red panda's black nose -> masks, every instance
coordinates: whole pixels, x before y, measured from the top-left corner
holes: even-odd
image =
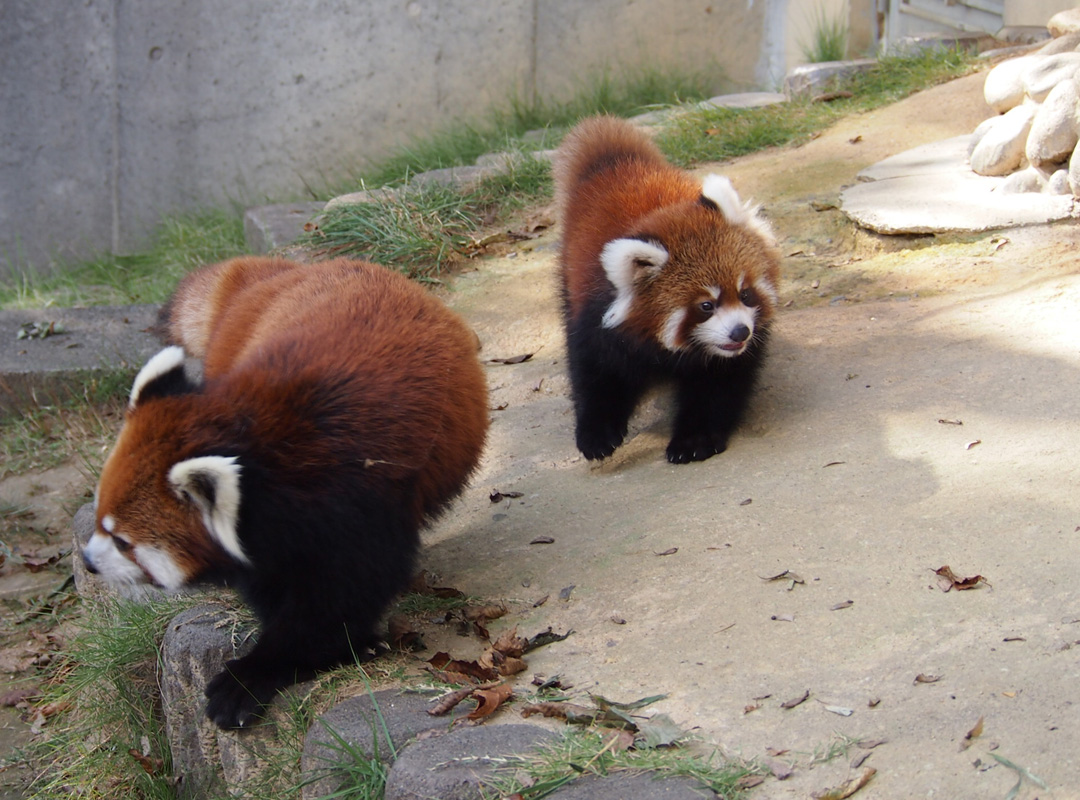
[[[87,571],[92,574],[98,574],[98,570],[96,567],[84,552],[82,556],[83,563]]]
[[[728,335],[731,340],[735,342],[742,342],[750,338],[751,332],[748,326],[744,324],[739,324],[732,328]]]

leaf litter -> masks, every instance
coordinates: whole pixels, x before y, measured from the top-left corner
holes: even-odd
[[[959,591],[973,589],[982,584],[992,587],[988,580],[980,575],[976,575],[965,578],[959,578],[954,574],[949,565],[945,565],[933,571],[938,576],[937,583],[942,592],[946,592],[955,589]]]

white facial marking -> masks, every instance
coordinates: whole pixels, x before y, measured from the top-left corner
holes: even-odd
[[[84,557],[93,567],[101,578],[114,585],[134,584],[147,582],[146,576],[139,566],[119,552],[112,537],[96,531],[83,550]]]
[[[740,355],[748,345],[755,329],[756,314],[755,310],[741,305],[736,308],[727,308],[719,310],[710,318],[693,329],[691,336],[699,343],[707,347],[713,354],[728,358]],[[744,324],[750,331],[750,335],[743,341],[737,341],[731,338],[731,331]]]
[[[164,550],[148,545],[137,545],[134,549],[135,559],[153,579],[154,583],[167,590],[175,590],[181,587],[186,581],[186,577],[172,558]]]
[[[233,558],[245,564],[251,563],[244,552],[238,537],[237,527],[240,502],[240,467],[235,457],[217,456],[206,456],[188,459],[173,465],[168,474],[168,478],[178,498],[190,497],[199,507],[207,530]],[[211,496],[207,496],[205,488],[208,483],[212,486]]]
[[[662,344],[669,350],[675,351],[681,348],[677,340],[678,333],[685,319],[687,312],[685,308],[680,308],[669,316],[664,324],[661,339]]]
[[[111,515],[105,515],[102,519],[101,523],[104,530],[110,534],[114,533],[115,527],[115,518]]]
[[[616,289],[616,297],[605,313],[602,322],[605,328],[614,328],[624,322],[629,314],[633,299],[634,283],[643,274],[656,274],[663,268],[669,257],[667,250],[655,244],[636,239],[615,239],[605,244],[600,257],[602,265],[608,278]]]
[[[754,285],[755,289],[761,294],[769,298],[774,307],[778,302],[778,291],[771,281],[762,276]]]
[[[129,408],[133,408],[137,404],[139,396],[148,383],[183,364],[185,357],[183,349],[177,346],[170,346],[162,350],[150,359],[139,372],[134,381],[129,397]]]
[[[775,244],[775,237],[767,221],[758,214],[759,207],[749,202],[743,203],[728,178],[715,174],[710,174],[703,180],[702,195],[716,204],[724,217],[729,223],[745,227],[755,232],[771,244]]]

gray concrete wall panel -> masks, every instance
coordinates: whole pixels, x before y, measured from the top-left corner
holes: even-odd
[[[763,2],[674,0],[496,0],[464,3],[451,0],[295,0],[285,3],[184,0],[150,4],[127,0],[3,0],[0,8],[0,270],[108,249],[123,253],[143,246],[162,214],[233,202],[249,205],[303,198],[307,186],[342,185],[342,171],[383,155],[412,138],[454,120],[476,119],[511,95],[566,98],[600,69],[642,64],[689,69],[721,67],[737,85],[752,85],[762,39]]]

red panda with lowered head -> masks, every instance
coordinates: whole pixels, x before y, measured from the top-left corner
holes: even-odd
[[[609,457],[625,438],[629,419],[645,390],[656,382],[674,381],[677,407],[666,458],[674,464],[706,459],[724,450],[747,405],[764,358],[768,332],[778,301],[779,257],[769,225],[741,201],[727,178],[711,174],[702,181],[668,163],[649,137],[625,120],[602,116],[582,121],[566,136],[558,151],[553,169],[562,230],[560,266],[563,309],[578,448],[589,460]]]
[[[487,389],[472,330],[426,290],[381,266],[343,259],[306,266],[271,258],[240,258],[199,270],[183,280],[161,316],[166,340],[175,343],[152,358],[136,377],[120,435],[103,468],[96,496],[96,530],[82,553],[89,570],[114,583],[152,583],[168,589],[206,580],[235,586],[257,614],[262,627],[252,652],[228,663],[206,688],[208,716],[223,729],[248,726],[281,688],[352,659],[376,641],[375,628],[384,609],[413,577],[421,527],[440,513],[460,492],[479,461],[488,425]],[[203,360],[203,378],[196,382],[184,371],[185,348]]]

